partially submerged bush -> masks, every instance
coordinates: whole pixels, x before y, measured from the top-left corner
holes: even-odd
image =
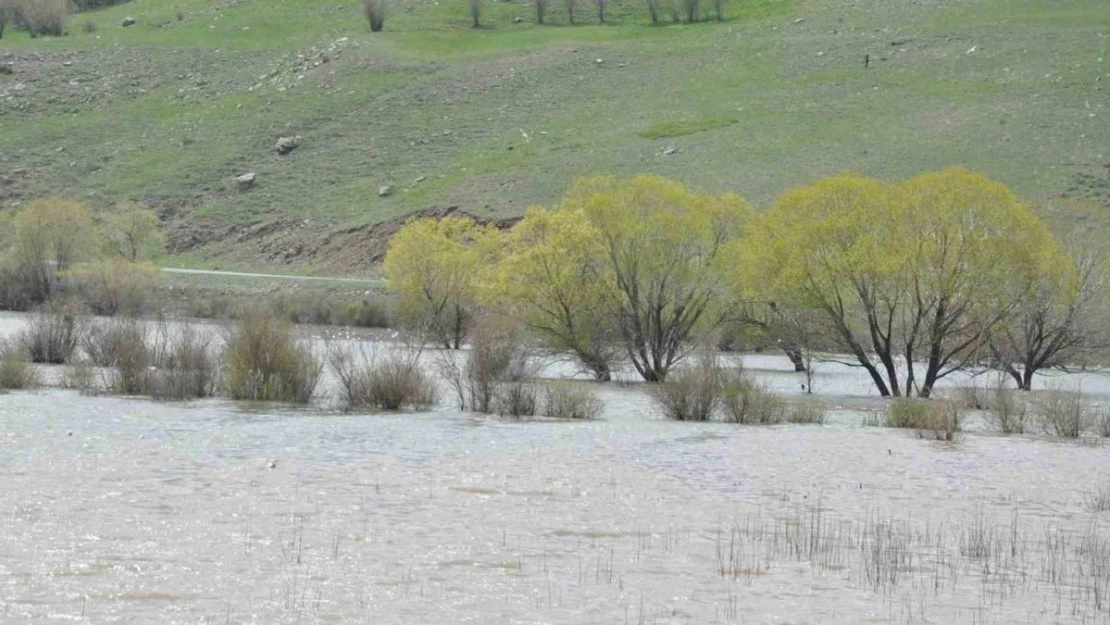
[[[992,423],[1002,434],[1021,434],[1025,432],[1027,421],[1028,407],[1023,397],[1013,390],[1005,386],[1003,378],[1000,383],[995,387],[990,398],[987,416]]]
[[[422,410],[432,407],[438,400],[438,389],[433,378],[421,368],[419,360],[422,349],[405,347],[391,352],[382,358],[369,357],[363,353],[356,357],[348,351],[339,348],[333,349],[329,356],[329,361],[340,383],[343,393],[342,401],[346,410],[356,410],[368,407],[393,411],[405,409]]]
[[[38,372],[30,361],[25,351],[17,345],[5,342],[0,344],[0,390],[13,390],[33,388],[39,385],[40,381]]]
[[[788,414],[781,399],[775,395],[762,384],[742,371],[729,375],[723,386],[722,403],[724,419],[729,422],[748,425],[768,425],[781,423]],[[802,413],[801,418],[808,416]]]
[[[309,346],[298,341],[294,336],[294,327],[266,312],[251,312],[243,316],[232,328],[227,345],[227,390],[230,398],[237,399],[307,403],[311,400],[322,373],[322,360],[314,354]]]
[[[97,373],[93,364],[85,359],[76,360],[65,366],[61,381],[62,388],[79,391],[83,395],[96,395],[100,389],[97,380]]]
[[[652,399],[662,410],[667,418],[679,421],[708,421],[712,419],[721,396],[721,371],[713,354],[702,354],[695,366],[674,371],[668,375],[664,381],[654,385],[651,390]]]
[[[812,424],[819,425],[824,424],[826,417],[826,408],[822,403],[816,400],[808,399],[800,400],[788,406],[785,412],[785,418],[786,422],[794,424]]]
[[[19,336],[18,341],[32,362],[48,364],[64,364],[72,357],[87,328],[87,319],[71,309],[57,307],[32,316],[30,324]]]
[[[1037,392],[1032,398],[1032,410],[1043,432],[1065,438],[1078,438],[1085,428],[1089,415],[1080,391],[1054,390]]]
[[[951,401],[908,398],[896,398],[889,406],[883,425],[887,427],[917,430],[918,434],[923,437],[930,436],[937,440],[954,441],[961,429],[961,414],[957,405]]]
[[[518,328],[510,324],[489,319],[476,322],[471,332],[471,347],[462,361],[449,351],[441,353],[437,364],[441,374],[446,378],[458,400],[460,409],[489,414],[500,412],[498,395],[502,388],[529,381],[533,376],[531,355]],[[506,388],[506,392],[520,394],[521,389]]]
[[[499,385],[494,396],[494,409],[499,416],[517,418],[534,416],[537,412],[538,405],[538,393],[534,384],[524,381],[510,381]]]
[[[144,323],[134,319],[120,319],[90,325],[82,337],[81,346],[85,355],[92,364],[102,367],[110,367],[115,365],[123,351],[134,349],[138,346],[145,346],[148,341],[148,331]]]
[[[556,383],[545,386],[542,395],[542,414],[552,418],[578,420],[592,420],[599,417],[603,409],[603,403],[591,389],[569,383]]]
[[[1110,438],[1110,407],[1104,405],[1099,407],[1095,414],[1095,423],[1099,436],[1106,438]]]
[[[173,328],[163,325],[160,330],[150,391],[152,398],[164,400],[183,400],[213,396],[219,388],[220,358],[213,346],[214,334],[192,325],[181,325]]]

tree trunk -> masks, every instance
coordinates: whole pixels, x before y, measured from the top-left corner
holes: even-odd
[[[808,370],[801,350],[795,346],[789,345],[782,348],[787,356],[793,364],[795,373],[805,372]]]

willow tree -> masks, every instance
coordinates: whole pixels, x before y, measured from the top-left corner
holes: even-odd
[[[824,330],[852,358],[846,363],[864,368],[881,396],[930,396],[938,380],[983,359],[988,336],[1011,316],[1038,278],[1056,260],[1057,249],[1048,228],[1002,184],[962,168],[954,168],[891,184],[852,175],[840,175],[782,195],[749,232],[742,245],[731,256],[742,286],[768,300],[820,311]]]
[[[42,302],[50,297],[57,274],[66,271],[74,264],[95,256],[98,246],[97,230],[87,207],[78,201],[62,198],[44,198],[30,202],[11,219],[10,251],[9,260],[24,293],[33,302]]]
[[[597,228],[590,223],[583,211],[574,209],[548,211],[532,208],[506,239],[502,258],[492,269],[484,287],[489,297],[523,323],[552,353],[568,355],[597,380],[608,381],[619,352],[612,302],[616,292],[612,272],[608,266]]]
[[[989,343],[994,366],[1009,375],[1021,390],[1031,390],[1033,377],[1040,371],[1048,369],[1064,369],[1082,362],[1110,344],[1110,310],[1107,305],[1107,282],[1110,276],[1105,255],[1097,243],[1074,236],[1068,239],[1077,250],[1071,255],[1060,255],[1060,260],[1045,271],[1034,284],[1028,295],[1019,302],[1011,318],[993,332]]]
[[[483,267],[493,262],[499,246],[500,234],[494,226],[480,226],[469,218],[450,217],[439,220],[429,218],[410,221],[393,238],[383,263],[383,271],[389,282],[390,288],[399,296],[398,309],[404,322],[428,332],[448,349],[459,349],[466,334],[468,323],[475,311],[478,296],[477,275]]]
[[[568,193],[558,211],[580,211],[597,232],[597,242],[612,283],[608,306],[627,356],[643,379],[650,382],[663,381],[673,366],[685,355],[691,337],[699,327],[711,326],[718,322],[724,275],[719,256],[725,244],[738,237],[753,212],[749,204],[735,194],[712,196],[697,194],[681,184],[657,176],[639,176],[622,182],[612,176],[580,180]],[[598,283],[595,288],[610,289],[609,283]]]

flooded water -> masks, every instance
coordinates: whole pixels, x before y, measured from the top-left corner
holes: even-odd
[[[426,414],[356,416],[214,400],[173,405],[52,390],[0,395],[0,623],[599,623],[832,623],[1110,623],[1110,446],[969,433],[957,445],[925,441],[904,432],[861,427],[858,372],[827,367],[817,391],[839,408],[826,426],[747,427],[665,421],[638,386],[597,386],[607,408],[595,422],[510,422],[464,414],[445,404]],[[785,371],[785,361],[767,356],[745,361],[781,392],[797,392],[799,378]]]

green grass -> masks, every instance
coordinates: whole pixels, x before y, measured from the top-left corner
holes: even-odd
[[[960,163],[999,178],[1034,203],[1047,204],[1067,193],[1110,205],[1110,99],[1110,16],[1102,0],[957,0],[859,4],[838,0],[732,0],[724,23],[650,25],[642,0],[617,1],[609,7],[607,25],[598,25],[594,5],[580,4],[575,27],[568,26],[562,4],[551,5],[549,26],[535,26],[530,1],[487,2],[482,29],[472,29],[462,0],[392,3],[383,33],[370,35],[355,0],[333,3],[315,0],[138,0],[106,10],[71,18],[69,37],[36,41],[9,29],[0,46],[17,71],[0,79],[0,206],[7,207],[48,192],[77,196],[100,208],[128,198],[150,203],[167,215],[172,230],[193,232],[207,244],[180,252],[176,258],[192,266],[297,271],[361,270],[356,261],[337,268],[280,253],[297,240],[308,248],[337,228],[384,220],[420,208],[455,205],[489,216],[518,215],[529,205],[555,203],[576,177],[603,173],[668,175],[706,192],[737,191],[762,207],[785,189],[846,169],[889,178]],[[245,240],[224,230],[274,222],[283,226],[264,236]],[[272,153],[274,140],[288,133],[302,136],[301,148],[285,158]],[[231,177],[248,170],[259,174],[256,188],[240,193]],[[378,187],[393,184],[394,194],[378,198]],[[130,29],[119,26],[127,14],[139,21]],[[98,26],[95,33],[80,32],[86,19]],[[1094,224],[1106,224],[1104,209],[1097,209]]]
[[[722,118],[704,119],[692,121],[677,121],[656,123],[640,131],[639,136],[649,139],[669,138],[693,134],[725,127],[736,123],[736,119]]]

